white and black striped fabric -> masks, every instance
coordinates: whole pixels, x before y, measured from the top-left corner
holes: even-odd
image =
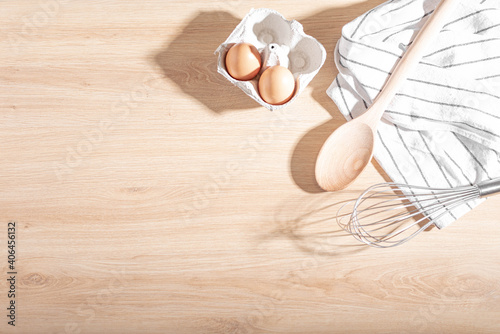
[[[464,0],[450,17],[431,48],[397,94],[385,113],[383,120],[379,127],[374,156],[387,173],[394,181],[412,185],[447,188],[475,183],[500,176],[500,0]],[[394,67],[420,28],[438,4],[439,0],[393,0],[376,7],[343,27],[342,34],[335,51],[335,60],[339,73],[327,91],[345,117],[349,120],[362,114],[376,97]],[[470,210],[482,200],[448,209],[446,214],[434,222],[437,227],[441,228],[449,224]]]

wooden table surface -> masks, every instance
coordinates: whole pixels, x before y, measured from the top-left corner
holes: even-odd
[[[263,1],[222,0],[208,1],[133,1],[3,0],[0,13],[0,245],[2,277],[0,285],[0,333],[496,333],[500,332],[500,198],[493,198],[444,230],[433,229],[401,247],[384,250],[362,247],[340,230],[332,219],[339,202],[356,197],[363,188],[388,178],[374,161],[350,189],[336,193],[322,193],[314,180],[313,169],[317,153],[327,136],[345,121],[325,92],[334,78],[333,50],[342,26],[383,1],[379,0]],[[216,73],[214,52],[251,8],[270,7],[303,24],[305,32],[317,38],[329,52],[326,64],[294,104],[279,112],[268,112]],[[7,325],[9,321],[7,223],[16,221],[15,288],[16,326]]]

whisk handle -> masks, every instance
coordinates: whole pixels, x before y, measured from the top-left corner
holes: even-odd
[[[500,193],[500,178],[495,178],[497,179],[490,180],[477,184],[476,187],[478,188],[479,192],[481,198],[489,196]]]

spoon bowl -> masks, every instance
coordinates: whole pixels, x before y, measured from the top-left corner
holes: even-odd
[[[337,191],[345,188],[355,180],[367,166],[371,159],[373,151],[374,139],[374,130],[368,125],[357,119],[340,126],[327,140],[323,146],[318,156],[315,173],[318,184],[322,189],[329,191]],[[333,146],[334,150],[330,150]]]

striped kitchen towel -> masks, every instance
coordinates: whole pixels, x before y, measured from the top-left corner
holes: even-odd
[[[386,111],[379,127],[374,156],[387,173],[395,182],[421,186],[446,188],[475,183],[500,176],[500,0],[472,0],[462,2],[450,17],[430,49],[402,87]],[[344,26],[335,51],[335,60],[339,73],[327,91],[347,120],[357,117],[365,111],[380,91],[392,70],[420,28],[436,7],[438,0],[394,0],[385,2]],[[435,226],[442,228],[460,217],[482,201],[477,201],[448,209],[447,214],[436,220]]]

